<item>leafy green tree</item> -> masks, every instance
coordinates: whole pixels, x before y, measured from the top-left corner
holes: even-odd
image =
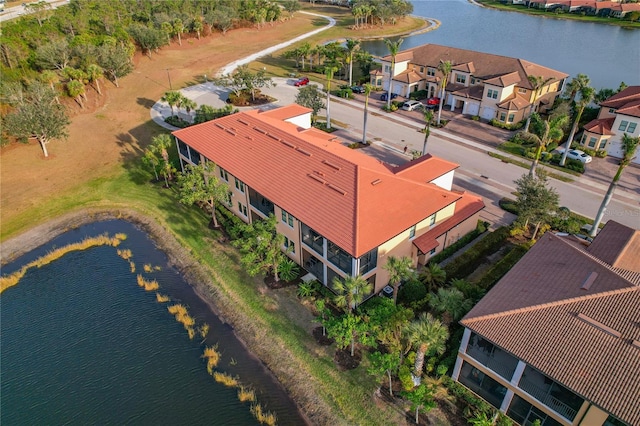
[[[131,55],[126,50],[121,47],[110,45],[101,45],[98,50],[97,61],[99,65],[113,81],[116,87],[119,87],[118,79],[130,73],[133,69],[133,64],[131,60]]]
[[[35,54],[35,63],[42,69],[46,69],[50,70],[53,69],[62,70],[68,66],[71,61],[71,50],[66,40],[62,39],[54,40],[37,48]]]
[[[234,245],[239,248],[242,254],[241,262],[245,267],[250,275],[254,276],[260,273],[273,273],[275,282],[279,282],[279,266],[287,257],[282,250],[285,240],[284,235],[277,233],[276,230],[277,220],[272,213],[267,219],[254,221],[250,224],[242,225],[244,238],[234,241]]]
[[[412,267],[412,260],[407,256],[399,258],[394,256],[390,256],[383,268],[389,272],[389,281],[393,287],[393,300],[396,304],[398,290],[401,282],[407,280],[412,277],[415,273],[414,269]]]
[[[300,88],[294,102],[300,105],[312,109],[312,122],[314,125],[317,119],[317,115],[324,106],[318,87],[314,84],[310,84]]]
[[[442,74],[439,85],[440,87],[440,103],[438,111],[437,122],[438,127],[441,123],[441,115],[446,95],[446,87],[451,74],[453,65],[450,61],[443,61],[441,59],[437,67],[438,71]]]
[[[431,315],[423,312],[418,318],[410,323],[406,330],[406,338],[411,347],[416,348],[416,357],[414,369],[414,374],[418,379],[422,374],[425,356],[428,354],[443,354],[445,349],[445,344],[449,336],[448,328]]]
[[[339,277],[335,277],[332,282],[334,291],[337,293],[334,300],[337,306],[344,309],[347,312],[353,312],[358,305],[372,292],[373,288],[372,284],[360,276],[352,276],[348,275],[342,281]]]
[[[579,92],[580,94],[580,99],[576,103],[576,114],[571,130],[564,147],[565,149],[562,155],[560,163],[564,167],[568,153],[571,147],[571,142],[572,142],[579,125],[580,120],[585,109],[593,100],[595,95],[595,89],[587,86],[581,88]]]
[[[548,186],[548,181],[544,174],[540,173],[536,176],[528,175],[524,175],[515,181],[517,194],[516,204],[520,222],[524,221],[523,227],[526,229],[530,221],[536,223],[536,226],[531,239],[534,240],[542,223],[548,223],[554,213],[558,211],[559,196],[555,189]]]
[[[434,396],[436,390],[435,386],[423,383],[409,391],[403,392],[402,395],[411,402],[411,409],[415,411],[415,421],[417,425],[419,422],[419,413],[421,412],[425,413],[431,410],[437,406]]]
[[[13,98],[11,102],[15,109],[6,116],[4,123],[6,131],[15,137],[24,139],[33,138],[39,142],[43,151],[44,157],[48,157],[47,145],[51,140],[64,138],[68,136],[67,127],[70,121],[63,106],[55,102],[56,94],[51,88],[41,82],[33,82],[25,92],[21,92],[19,96]]]
[[[533,127],[532,132],[524,131],[519,133],[520,137],[525,141],[533,143],[537,146],[536,152],[529,173],[530,176],[534,176],[538,165],[541,152],[552,142],[560,140],[564,134],[563,127],[568,121],[568,115],[551,115],[544,121],[537,113],[533,113],[531,119]]]
[[[215,9],[211,12],[206,15],[205,20],[209,25],[222,31],[223,35],[226,35],[226,33],[229,29],[233,28],[234,23],[237,18],[237,14],[234,8],[227,6],[221,5]]]
[[[299,2],[296,0],[286,0],[283,2],[283,6],[286,12],[288,13],[289,19],[291,19],[296,11],[300,10],[301,6]]]
[[[355,352],[355,344],[360,342],[366,345],[370,345],[376,343],[368,337],[369,327],[362,316],[350,312],[346,314],[332,319],[328,324],[328,336],[336,341],[336,344],[339,349],[345,349],[350,346],[350,353],[353,358]]]
[[[389,352],[397,354],[398,358],[402,356],[403,342],[403,333],[407,325],[414,315],[412,310],[393,303],[393,301],[387,298],[373,298],[365,305],[363,305],[364,312],[368,319],[372,335],[379,341],[386,346]]]
[[[265,70],[259,70],[255,73],[251,71],[247,65],[244,65],[239,67],[233,75],[225,75],[215,80],[216,84],[229,88],[238,96],[240,96],[244,90],[250,93],[254,102],[257,90],[264,87],[272,87],[276,85],[271,78],[267,76]]]
[[[404,40],[405,39],[401,38],[394,42],[388,39],[384,39],[385,44],[388,48],[391,59],[391,67],[390,71],[388,87],[387,96],[387,108],[390,109],[392,92],[392,81],[395,75],[395,71],[396,57],[399,51],[400,47]]]
[[[367,132],[367,125],[368,119],[369,103],[370,95],[373,88],[372,84],[367,83],[363,85],[365,98],[364,116],[363,121],[363,132],[362,139],[361,143],[365,145],[367,144],[367,140],[366,136]]]
[[[152,50],[157,50],[166,43],[166,36],[162,30],[148,27],[139,23],[135,23],[128,27],[127,31],[134,40],[140,47],[144,53],[146,53],[150,58]]]
[[[619,167],[610,184],[595,218],[590,234],[593,237],[595,237],[601,221],[608,206],[622,174],[625,168],[632,162],[635,157],[637,149],[640,142],[640,137],[633,137],[626,133],[623,133],[621,144],[623,156],[619,163]]]
[[[450,324],[454,320],[458,320],[471,309],[472,305],[471,300],[467,299],[461,291],[455,288],[441,288],[438,289],[437,293],[431,295],[429,302],[429,304],[433,310],[442,314],[443,324]]]
[[[175,115],[174,111],[174,107],[178,106],[178,104],[182,102],[183,95],[178,91],[167,91],[169,92],[165,92],[164,96],[161,97],[161,101],[165,102],[171,107],[172,115],[173,116]]]
[[[347,50],[348,54],[347,58],[347,62],[349,66],[349,86],[353,85],[353,78],[352,80],[353,72],[353,68],[354,54],[359,50],[360,46],[360,40],[352,39],[346,39],[345,46]]]
[[[52,13],[52,9],[51,4],[43,0],[39,1],[40,2],[26,3],[24,4],[24,8],[29,12],[30,16],[35,17],[40,27],[43,27],[43,22],[51,17]]]
[[[218,180],[214,173],[215,165],[207,160],[206,162],[201,162],[197,165],[187,165],[186,169],[183,173],[179,173],[177,177],[179,198],[180,202],[187,205],[191,205],[195,203],[206,203],[211,212],[211,222],[214,227],[218,227],[215,211],[216,204],[225,200],[228,193],[228,186]]]
[[[424,284],[428,291],[433,291],[440,286],[446,282],[446,273],[438,264],[430,263],[420,271],[419,278]]]
[[[318,313],[317,320],[322,326],[322,331],[324,337],[326,334],[326,329],[327,325],[333,317],[331,310],[327,307],[324,299],[318,299],[315,303],[315,308]]]
[[[203,22],[201,17],[198,17],[194,18],[191,24],[191,29],[196,32],[198,40],[202,39],[201,38],[201,34],[204,28]]]
[[[424,115],[425,127],[423,131],[425,135],[423,145],[422,156],[426,155],[427,151],[426,152],[428,139],[430,135],[430,129],[432,121],[433,121],[434,115],[433,111],[429,109],[425,109],[424,111]]]
[[[172,23],[168,21],[161,22],[160,29],[165,36],[166,38],[166,45],[170,45],[172,34],[173,36],[173,27]]]
[[[393,397],[392,382],[392,377],[398,369],[400,365],[400,359],[397,354],[387,353],[382,353],[377,351],[370,355],[370,360],[371,364],[367,371],[371,375],[377,378],[383,375],[387,375],[389,386],[389,394]]]
[[[158,156],[157,152],[150,148],[145,149],[145,150],[141,160],[144,167],[148,170],[154,173],[156,183],[159,180],[159,173],[161,170],[161,157]]]
[[[41,72],[38,78],[40,82],[47,84],[56,95],[55,98],[56,103],[60,103],[55,87],[55,84],[59,82],[59,77],[57,73],[51,70],[45,70]]]

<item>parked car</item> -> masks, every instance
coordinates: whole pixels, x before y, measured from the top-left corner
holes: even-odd
[[[585,164],[592,162],[592,156],[591,156],[580,150],[575,149],[571,149],[567,154],[567,158],[568,158],[579,161]],[[564,147],[560,147],[555,150],[559,153],[563,154],[565,149]]]
[[[423,104],[418,101],[414,100],[410,100],[406,102],[402,105],[402,109],[408,111],[412,111],[416,109],[424,107],[423,106]]]
[[[365,92],[365,90],[363,86],[352,86],[351,89],[353,93],[357,93],[361,94]]]
[[[380,100],[383,101],[387,101],[388,92],[386,92],[382,94]],[[391,93],[391,98],[392,100],[399,96],[395,93]]]
[[[308,77],[302,77],[300,78],[294,82],[294,86],[298,87],[307,85],[310,81]]]
[[[426,104],[429,105],[439,105],[440,103],[440,98],[438,97],[431,97],[426,100]]]

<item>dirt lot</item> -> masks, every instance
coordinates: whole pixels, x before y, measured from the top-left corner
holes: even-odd
[[[150,57],[135,55],[136,68],[133,73],[121,79],[119,88],[106,81],[102,83],[103,96],[99,97],[89,88],[90,105],[83,112],[76,106],[71,105],[75,115],[69,128],[69,138],[65,141],[54,141],[48,146],[50,155],[45,159],[38,144],[32,141],[28,146],[18,144],[3,148],[0,157],[1,164],[0,177],[1,184],[0,205],[3,222],[27,211],[30,207],[44,202],[51,197],[86,183],[87,179],[111,176],[120,170],[123,160],[138,152],[141,146],[145,146],[153,135],[162,130],[150,121],[149,109],[169,88],[169,75],[174,89],[183,87],[201,78],[205,74],[211,77],[217,69],[239,57],[238,46],[243,46],[243,53],[249,54],[248,46],[257,51],[294,37],[302,32],[312,29],[311,18],[307,15],[297,14],[293,20],[284,24],[268,25],[259,30],[248,28],[231,31],[224,36],[218,34],[203,38],[183,40],[182,47],[174,43]]]

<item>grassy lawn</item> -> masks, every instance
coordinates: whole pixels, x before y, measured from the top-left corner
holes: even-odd
[[[525,155],[525,148],[520,144],[509,142],[505,142],[498,146],[498,149],[508,153],[514,155],[527,159]],[[494,158],[498,158],[504,161],[510,163],[529,169],[532,165],[524,161],[515,160],[508,157],[493,153],[488,154]],[[540,162],[540,165],[560,171],[564,173],[576,176],[582,176],[579,172],[561,167],[556,165],[545,162]],[[551,172],[549,176],[565,182],[570,182],[574,181],[570,177]]]
[[[559,19],[566,19],[613,25],[631,28],[640,28],[640,23],[636,22],[626,21],[622,19],[614,18],[609,18],[593,16],[584,16],[574,13],[556,13],[552,11],[547,11],[535,8],[527,8],[526,6],[522,5],[505,4],[494,0],[476,0],[485,6],[501,10],[518,12],[538,16]]]

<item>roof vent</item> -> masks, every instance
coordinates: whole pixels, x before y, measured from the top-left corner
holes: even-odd
[[[249,124],[249,123],[241,119],[237,119],[238,122],[244,125],[248,126]]]
[[[282,140],[281,138],[280,142],[285,145],[291,148],[295,148],[297,147],[293,144],[285,140]]]
[[[253,139],[250,135],[246,135],[245,138],[249,140],[253,140]]]
[[[268,132],[260,128],[254,126],[253,129],[263,134],[267,135],[268,133]]]
[[[322,184],[325,184],[326,182],[325,180],[318,176],[311,174],[307,174],[307,176],[313,179]]]
[[[346,195],[346,191],[345,191],[338,187],[330,183],[326,185],[333,190],[341,194],[342,195]]]
[[[631,345],[639,349],[640,349],[640,341],[636,340],[632,340],[631,343]]]
[[[226,132],[234,136],[236,135],[233,131],[229,129],[225,129]]]
[[[321,161],[326,165],[334,169],[339,171],[341,168],[341,167],[330,162],[326,160]]]
[[[599,275],[595,272],[591,272],[587,278],[586,278],[581,287],[582,290],[589,290],[592,285],[598,276]]]
[[[272,134],[268,134],[266,135],[273,139],[277,141],[280,141],[280,138],[277,136]]]
[[[294,149],[298,150],[297,151],[307,156],[311,157],[313,155],[307,151],[304,150],[298,147]]]
[[[216,122],[217,123],[214,123],[217,127],[221,129],[225,129],[225,127],[220,124]]]
[[[609,327],[604,324],[597,321],[581,313],[577,313],[577,317],[582,320],[597,328],[606,333],[619,338],[621,337],[621,333]]]
[[[374,186],[377,185],[382,182],[381,179],[376,179],[372,181],[371,184],[372,185]]]

